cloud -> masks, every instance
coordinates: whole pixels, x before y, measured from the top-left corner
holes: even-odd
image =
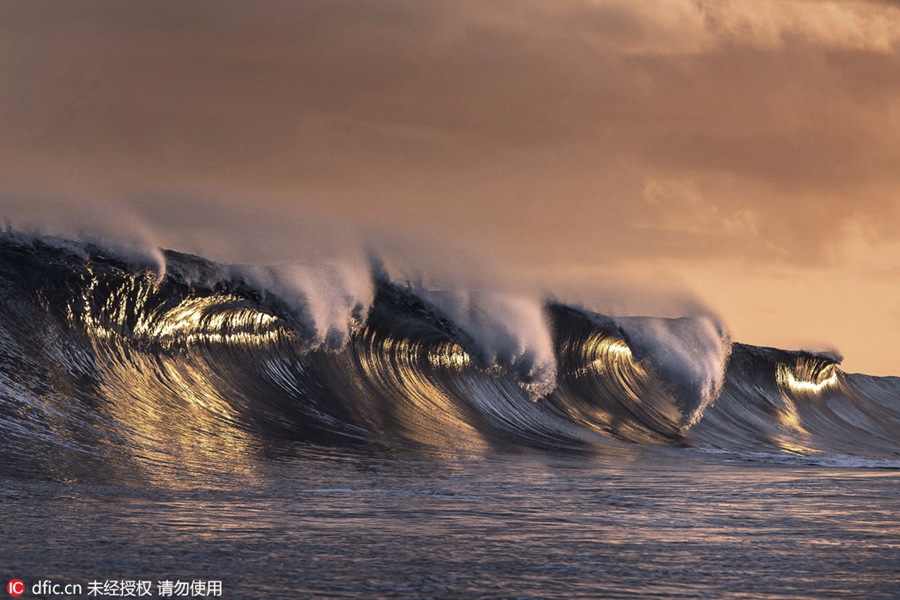
[[[5,188],[128,202],[162,192],[187,199],[217,197],[228,210],[262,210],[285,216],[317,212],[465,238],[527,261],[573,261],[589,256],[612,262],[666,256],[702,257],[711,251],[758,260],[826,261],[831,242],[843,231],[847,211],[870,217],[895,214],[900,115],[900,11],[890,3],[782,1],[757,2],[676,0],[642,3],[621,0],[500,3],[395,0],[375,2],[266,2],[265,10],[241,2],[139,4],[92,0],[75,6],[58,2],[9,2],[0,29],[0,77],[12,84],[0,90],[0,182]],[[688,182],[704,208],[675,215],[671,202],[646,203],[647,186]],[[200,228],[208,219],[184,205],[185,219]],[[143,203],[140,211],[164,222]]]

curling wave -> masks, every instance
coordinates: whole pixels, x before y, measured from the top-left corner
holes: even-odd
[[[243,457],[277,455],[288,448],[366,446],[478,453],[492,449],[597,450],[627,444],[700,448],[746,455],[861,456],[896,463],[900,452],[900,379],[846,374],[839,369],[839,357],[733,344],[723,327],[710,318],[611,318],[577,307],[501,294],[429,290],[390,278],[378,267],[363,272],[343,266],[256,268],[220,265],[192,255],[164,251],[164,266],[91,245],[7,234],[0,242],[0,420],[2,470],[67,478],[114,473],[124,477],[167,478],[174,472],[241,472],[249,464]]]

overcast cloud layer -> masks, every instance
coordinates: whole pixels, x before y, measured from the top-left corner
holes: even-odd
[[[434,236],[487,253],[518,276],[553,283],[594,280],[610,269],[626,269],[652,279],[662,271],[688,282],[721,312],[739,339],[768,344],[832,343],[844,352],[852,369],[900,374],[900,180],[900,8],[892,2],[555,0],[551,2],[370,1],[58,2],[0,0],[0,209],[13,219],[91,219],[93,214],[139,215],[140,228],[214,245],[237,223],[349,222],[431,240]]]

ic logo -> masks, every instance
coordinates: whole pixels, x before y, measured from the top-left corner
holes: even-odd
[[[10,595],[14,597],[18,597],[23,595],[25,591],[25,585],[23,581],[18,579],[10,580],[7,586],[7,590]]]

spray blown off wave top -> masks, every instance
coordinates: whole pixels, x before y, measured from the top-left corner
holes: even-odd
[[[363,271],[338,262],[311,267],[244,267],[219,264],[191,255],[167,251],[157,260],[139,260],[94,245],[7,234],[0,243],[0,421],[4,469],[62,478],[101,472],[108,476],[171,477],[173,471],[228,472],[245,468],[245,455],[275,455],[289,448],[367,446],[387,449],[469,453],[496,450],[595,451],[631,445],[701,449],[755,458],[803,456],[821,460],[845,460],[850,456],[882,466],[896,466],[900,447],[900,380],[842,373],[837,356],[733,344],[725,328],[711,317],[608,317],[580,307],[508,293],[430,288],[394,278],[375,261]]]

